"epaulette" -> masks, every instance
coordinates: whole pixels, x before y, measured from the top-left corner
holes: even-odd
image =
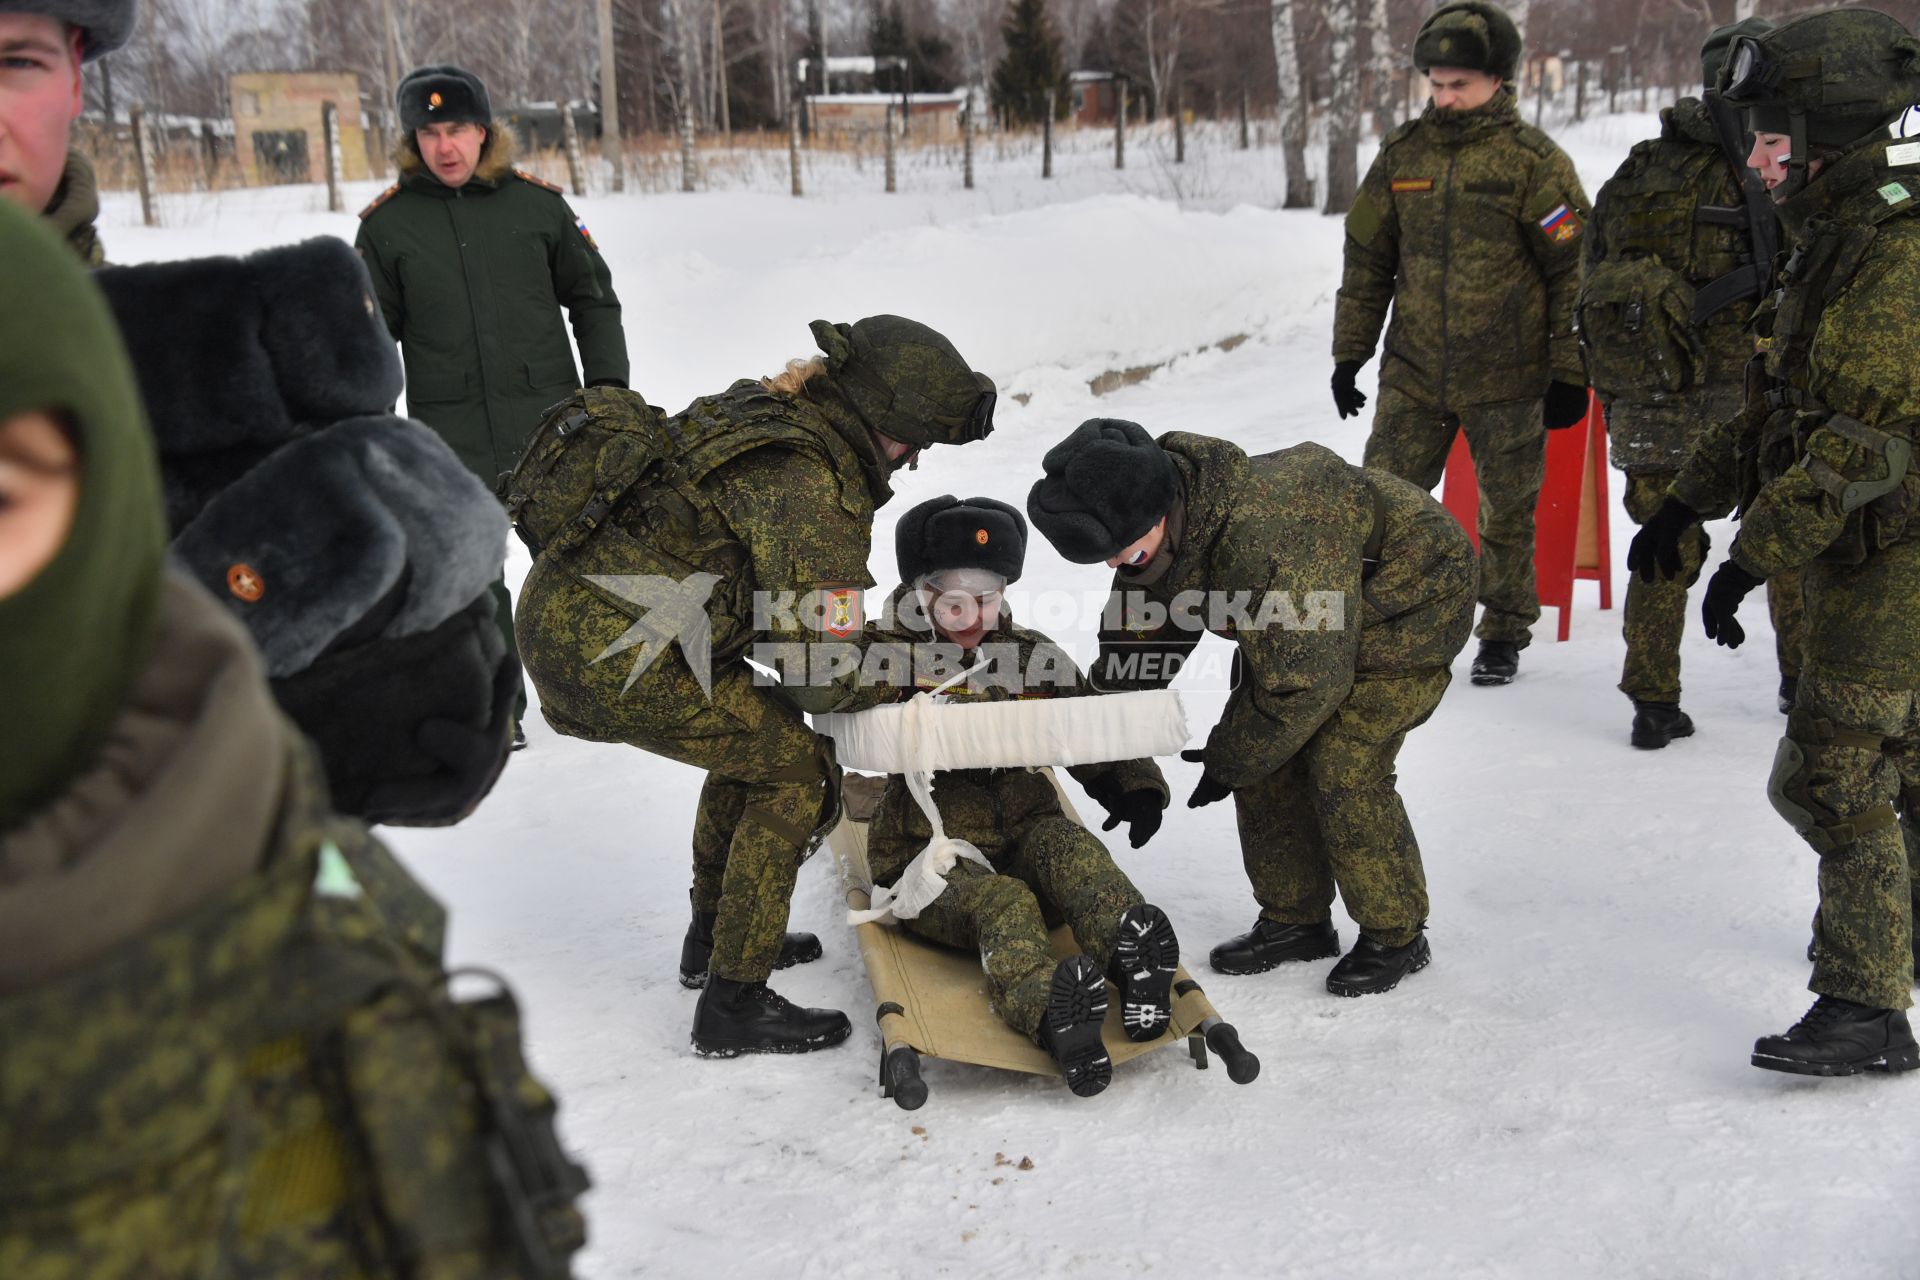
[[[513,175],[528,183],[545,189],[556,194],[565,195],[562,187],[533,174],[516,168],[511,171]]]
[[[1387,133],[1380,145],[1382,150],[1397,144],[1411,135],[1415,130],[1420,122],[1419,117],[1415,117],[1396,126]]]
[[[1550,157],[1562,150],[1546,132],[1523,121],[1518,123],[1516,135],[1520,142],[1539,157]]]
[[[359,212],[358,218],[364,220],[401,190],[398,183],[390,186]]]

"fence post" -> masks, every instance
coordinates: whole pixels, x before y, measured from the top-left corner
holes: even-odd
[[[1174,123],[1175,143],[1175,163],[1184,163],[1186,149],[1185,145],[1184,122],[1180,98],[1177,89],[1170,96]]]
[[[585,196],[584,165],[577,128],[577,123],[570,101],[561,103],[561,120],[563,147],[569,171],[572,193],[577,196]]]
[[[1575,111],[1574,116],[1575,122],[1583,121],[1584,117],[1587,88],[1588,64],[1587,59],[1583,58],[1579,61],[1577,71]]]
[[[1052,175],[1053,141],[1053,124],[1056,105],[1056,91],[1050,87],[1045,94],[1045,113],[1043,119],[1043,164],[1042,175],[1043,179],[1050,179]]]
[[[963,184],[965,189],[971,190],[975,186],[973,119],[971,96],[961,115],[961,123],[963,138]]]
[[[129,109],[130,127],[135,154],[136,171],[144,225],[152,227],[157,225],[154,206],[154,192],[156,184],[153,172],[153,144],[147,133],[146,113],[143,105],[135,104]]]
[[[1249,91],[1243,86],[1240,93],[1239,102],[1239,149],[1244,151],[1250,149],[1250,128]]]
[[[1114,143],[1115,149],[1115,169],[1120,170],[1125,168],[1125,127],[1128,105],[1127,81],[1117,75],[1114,80],[1116,102]]]
[[[800,159],[802,107],[800,102],[796,100],[790,103],[789,117],[789,153],[792,195],[797,198],[802,197],[803,193]]]
[[[694,125],[690,95],[683,94],[682,109],[680,122],[681,178],[681,191],[689,193],[695,191],[695,150]]]
[[[322,122],[325,155],[324,159],[329,211],[337,213],[345,211],[341,189],[341,174],[342,160],[340,139],[339,113],[337,104],[330,100],[322,103]]]
[[[201,140],[207,190],[211,191],[215,189],[218,175],[218,155],[217,142],[211,121],[203,120],[201,124]]]
[[[886,106],[883,120],[885,192],[891,194],[896,192],[896,147],[893,124],[894,120],[894,104],[890,102]]]

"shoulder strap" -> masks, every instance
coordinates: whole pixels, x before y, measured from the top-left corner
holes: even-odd
[[[531,185],[542,188],[556,194],[564,195],[564,190],[558,185],[538,176],[521,169],[516,168],[511,171],[514,176]]]
[[[390,186],[366,206],[357,216],[362,220],[366,219],[401,190],[401,186],[397,183]]]

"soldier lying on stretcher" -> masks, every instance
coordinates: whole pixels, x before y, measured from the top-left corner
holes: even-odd
[[[980,952],[995,1012],[1054,1056],[1074,1094],[1092,1097],[1108,1085],[1112,1068],[1101,1039],[1110,976],[1119,988],[1129,1038],[1149,1041],[1166,1030],[1179,944],[1164,912],[1145,901],[1094,834],[1065,815],[1047,775],[1028,769],[966,769],[936,773],[932,789],[948,836],[976,845],[994,869],[963,859],[947,874],[945,891],[901,927],[931,941]],[[879,624],[882,639],[924,652],[929,645],[952,646],[960,665],[980,667],[982,674],[947,690],[952,699],[1067,696],[1090,692],[1070,658],[1044,635],[1015,625],[1002,603],[1002,590],[1021,573],[1027,530],[1018,510],[990,499],[944,497],[924,502],[904,515],[895,534],[901,579]],[[1131,844],[1138,849],[1158,828],[1170,792],[1150,758],[1073,767],[1068,771],[1109,814],[1104,831],[1128,822]],[[932,828],[901,775],[889,781],[869,828],[868,862],[876,886],[892,885],[933,836]],[[1086,952],[1055,963],[1048,944],[1049,924],[1067,923]],[[1012,687],[1028,673],[1054,671],[1060,679],[1040,687]]]

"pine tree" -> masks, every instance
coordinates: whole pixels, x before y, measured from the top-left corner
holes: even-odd
[[[1007,52],[994,69],[991,81],[991,97],[994,108],[1021,123],[1038,123],[1045,113],[1047,89],[1054,89],[1056,114],[1063,117],[1071,105],[1059,38],[1047,16],[1045,0],[1012,0],[1002,32]]]

